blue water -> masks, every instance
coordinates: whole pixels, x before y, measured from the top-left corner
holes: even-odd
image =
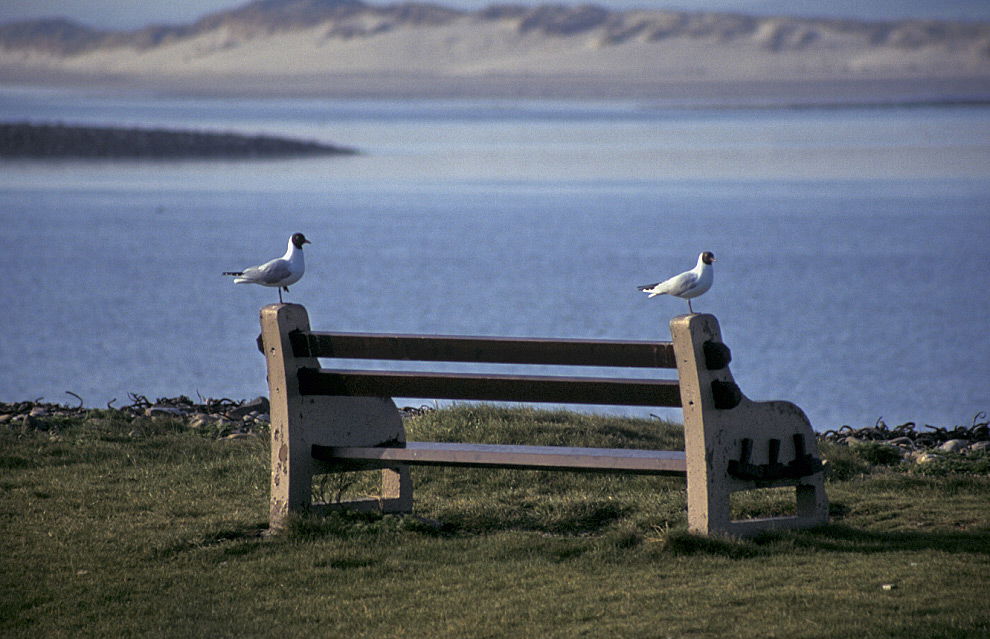
[[[968,423],[977,412],[990,409],[990,258],[990,107],[949,107],[813,109],[677,109],[627,102],[216,100],[55,92],[0,88],[0,119],[175,127],[290,135],[354,146],[366,152],[359,157],[244,162],[0,161],[0,258],[3,334],[0,344],[0,402],[35,398],[71,402],[67,389],[96,407],[132,392],[155,396],[251,397],[266,392],[263,360],[254,348],[259,306],[278,300],[274,289],[235,285],[218,274],[282,254],[288,234],[302,230],[314,243],[306,248],[307,273],[286,298],[306,305],[318,329],[535,336],[669,339],[667,324],[687,303],[666,297],[647,300],[634,287],[692,267],[701,249],[717,254],[715,287],[695,303],[696,311],[716,313],[734,355],[733,374],[752,399],[790,399],[805,409],[817,429],[886,422]]]

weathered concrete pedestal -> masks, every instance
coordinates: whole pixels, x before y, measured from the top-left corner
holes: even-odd
[[[290,513],[330,508],[376,509],[386,512],[411,512],[413,499],[410,465],[441,465],[632,473],[687,476],[688,526],[693,533],[750,536],[766,530],[815,526],[827,522],[828,505],[815,434],[803,412],[791,402],[752,402],[741,393],[729,370],[731,355],[714,316],[693,314],[674,318],[670,324],[672,342],[634,342],[321,333],[311,331],[305,307],[292,304],[266,305],[261,311],[262,345],[267,361],[271,408],[272,461],[270,526],[280,529]],[[408,442],[392,396],[509,401],[680,406],[684,414],[685,451],[662,451]],[[677,368],[679,380],[659,380],[328,370],[322,370],[316,357],[665,368]],[[370,468],[382,469],[381,494],[376,498],[336,504],[312,504],[312,475]],[[794,487],[796,503],[795,516],[735,521],[730,517],[733,492],[773,487]]]

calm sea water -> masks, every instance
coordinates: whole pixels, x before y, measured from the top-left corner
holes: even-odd
[[[318,329],[535,336],[669,339],[668,320],[686,310],[686,302],[665,297],[647,300],[634,287],[691,268],[701,250],[718,255],[713,291],[695,301],[696,311],[716,313],[734,355],[733,374],[752,399],[789,399],[803,407],[817,428],[912,421],[943,425],[966,423],[990,406],[990,107],[683,109],[629,102],[214,100],[75,93],[8,88],[0,90],[0,119],[189,128],[289,135],[355,146],[365,152],[359,157],[240,162],[0,161],[0,318],[0,402],[38,398],[71,403],[70,390],[94,407],[129,394],[247,398],[266,393],[263,359],[254,348],[258,308],[278,299],[274,289],[235,285],[219,274],[282,254],[289,233],[302,230],[314,243],[306,248],[307,273],[286,298],[306,305]]]

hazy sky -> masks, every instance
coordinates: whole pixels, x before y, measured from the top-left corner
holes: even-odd
[[[724,11],[765,14],[769,13],[812,16],[819,15],[854,17],[869,19],[892,19],[910,17],[927,17],[990,21],[990,0],[598,0],[597,4],[611,8],[643,7],[652,8]],[[114,29],[130,29],[153,23],[178,24],[191,22],[205,14],[247,4],[248,0],[88,0],[0,0],[0,23],[42,17],[66,17],[91,26]],[[539,4],[556,3],[579,4],[588,0],[436,0],[437,4],[469,9],[476,9],[498,3]],[[370,4],[389,4],[397,0],[368,0]]]

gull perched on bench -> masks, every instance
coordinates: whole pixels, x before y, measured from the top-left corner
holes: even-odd
[[[282,257],[271,260],[261,265],[247,268],[242,271],[224,272],[222,275],[235,277],[234,282],[238,284],[245,283],[251,283],[271,287],[277,287],[279,291],[279,300],[282,304],[282,290],[289,291],[288,286],[294,284],[303,276],[305,269],[303,250],[303,245],[311,242],[301,233],[294,233],[289,239],[286,252]]]
[[[709,290],[713,282],[713,269],[712,265],[716,260],[714,254],[708,250],[700,254],[696,266],[692,269],[679,274],[661,282],[640,286],[638,290],[648,293],[650,298],[660,295],[667,294],[687,300],[690,313],[694,313],[690,300],[701,295]]]

